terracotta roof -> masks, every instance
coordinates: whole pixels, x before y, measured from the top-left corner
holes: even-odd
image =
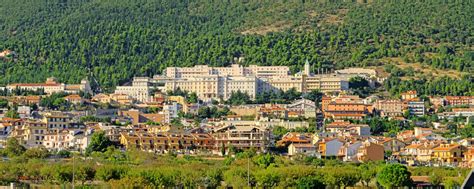
[[[297,148],[315,148],[315,146],[313,144],[309,143],[293,143],[292,145]]]
[[[41,96],[26,96],[25,99],[30,100],[40,100],[41,98]]]
[[[72,94],[70,95],[69,95],[65,97],[64,98],[64,99],[73,100],[79,100],[83,98],[76,94]]]
[[[473,98],[474,98],[474,96],[446,96],[446,98],[445,96],[446,100],[469,100]]]
[[[8,85],[10,87],[39,87],[56,86],[60,86],[60,84],[54,84],[38,83],[17,83]]]
[[[407,94],[415,94],[416,96],[417,92],[416,90],[411,90],[401,93],[402,95]]]
[[[81,89],[81,85],[77,84],[73,85],[67,85],[65,86],[66,90],[80,90]]]
[[[449,151],[460,146],[459,144],[450,144],[446,145],[440,145],[440,146],[433,149],[435,151]]]
[[[420,147],[421,146],[423,145],[421,144],[411,144],[407,146],[404,148],[409,149],[416,149]]]

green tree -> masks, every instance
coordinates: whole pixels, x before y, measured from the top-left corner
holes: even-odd
[[[367,164],[363,164],[359,166],[360,174],[361,178],[361,182],[366,186],[368,187],[371,181],[376,177],[377,173],[376,166],[374,165]]]
[[[26,148],[20,144],[20,143],[16,138],[12,137],[8,139],[7,142],[5,150],[6,153],[9,157],[13,157],[22,155],[26,150]]]
[[[377,182],[386,188],[391,188],[395,187],[408,186],[412,183],[410,178],[411,174],[406,167],[400,164],[389,164],[385,166],[384,166],[381,171],[377,174]]]
[[[369,82],[364,78],[359,76],[355,76],[357,77],[353,77],[349,79],[349,87],[355,89],[362,89],[369,86]]]
[[[8,101],[5,99],[0,99],[0,108],[4,108],[8,107]]]
[[[43,147],[33,147],[35,148],[30,148],[25,151],[23,155],[27,158],[30,158],[43,159],[49,156],[49,153],[47,149]]]
[[[191,92],[193,93],[190,93],[188,97],[186,99],[187,103],[197,103],[199,99],[198,98],[197,94],[195,92]]]
[[[429,181],[433,186],[437,186],[441,185],[441,184],[443,181],[443,176],[440,174],[436,172],[433,172],[429,177]]]
[[[8,110],[5,114],[5,117],[10,118],[17,119],[21,118],[20,117],[19,113],[15,110],[13,109]]]
[[[92,134],[92,135],[90,144],[87,146],[86,150],[86,154],[90,154],[93,152],[105,152],[109,146],[112,146],[112,142],[110,141],[108,137],[106,137],[105,132],[96,132]]]
[[[259,165],[261,167],[265,168],[269,166],[274,163],[275,163],[275,157],[273,155],[269,154],[265,154],[257,156],[256,161],[257,165]]]

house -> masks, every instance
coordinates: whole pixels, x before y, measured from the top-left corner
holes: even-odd
[[[357,155],[359,147],[363,146],[361,141],[348,141],[350,142],[346,142],[339,150],[338,155],[340,158],[341,156],[343,161],[357,161]]]
[[[409,91],[408,91],[401,93],[401,99],[404,100],[408,100],[413,99],[418,97],[417,95],[417,91],[415,90],[411,90]]]
[[[430,142],[428,143],[424,143],[421,145],[417,147],[416,152],[416,160],[422,162],[429,162],[433,153],[433,149],[439,146],[439,143],[434,142]]]
[[[85,102],[85,99],[84,99],[80,96],[77,94],[70,94],[72,95],[65,96],[64,99],[65,100],[70,103],[75,104],[81,104]]]
[[[339,154],[339,150],[343,145],[344,143],[337,138],[323,138],[318,144],[318,151],[321,155],[322,156],[327,157],[336,156]]]
[[[313,101],[306,99],[302,98],[304,99],[297,100],[290,104],[286,106],[286,108],[289,112],[288,113],[288,117],[290,117],[290,112],[294,112],[292,114],[298,115],[294,117],[298,117],[299,116],[307,118],[312,118],[316,117],[316,103]]]
[[[160,123],[165,123],[165,115],[161,113],[143,113],[136,109],[128,109],[130,110],[125,110],[117,112],[118,116],[123,117],[130,118],[132,123],[132,124],[136,125],[136,124],[149,122]]]
[[[23,120],[22,119],[18,119],[3,117],[0,121],[0,136],[6,136],[10,135],[11,132],[16,128],[22,125],[23,124]]]
[[[442,164],[456,164],[462,161],[464,147],[458,144],[441,144],[441,145],[433,149],[432,160],[438,162]]]
[[[430,128],[415,127],[414,130],[414,136],[416,137],[420,137],[426,135],[432,134],[433,132],[434,131]]]
[[[441,97],[430,96],[429,99],[431,104],[434,106],[435,110],[435,111],[440,107],[441,107],[445,106],[446,102],[445,104],[445,99]]]
[[[357,157],[358,161],[362,162],[373,161],[379,161],[384,160],[384,147],[381,145],[374,143],[370,142],[366,142],[361,146],[360,146],[358,150]]]
[[[282,139],[277,142],[277,146],[285,146],[285,147],[291,144],[312,144],[312,138],[311,134],[306,133],[302,133],[290,132],[282,136]]]
[[[474,147],[470,147],[472,148],[468,148],[466,152],[465,151],[463,161],[465,165],[465,167],[471,168],[474,168]]]
[[[129,105],[133,104],[134,101],[129,95],[125,94],[110,94],[110,102],[119,103],[117,104],[124,105]]]
[[[7,50],[9,49],[5,50],[4,50],[0,52],[0,58],[6,58],[11,56],[15,56],[16,54],[16,52],[15,51]]]
[[[109,95],[101,93],[97,94],[92,97],[92,102],[105,103],[110,103],[112,99],[111,98]]]
[[[398,139],[386,137],[372,137],[374,138],[370,138],[366,141],[371,142],[373,142],[377,144],[379,144],[383,146],[385,151],[399,152],[401,150],[406,146],[406,144]]]
[[[259,117],[263,117],[278,118],[285,118],[285,120],[288,116],[288,112],[286,108],[280,105],[274,104],[266,104],[258,108],[257,112],[259,113]]]
[[[74,130],[65,129],[61,130],[50,131],[44,135],[43,145],[49,150],[57,151],[64,150],[84,151],[87,147],[91,140],[91,134],[92,133],[80,130]]]
[[[347,121],[337,120],[335,122],[327,124],[325,127],[326,132],[339,133],[340,135],[349,136],[353,135],[362,136],[370,136],[371,132],[370,133],[370,128],[368,125],[364,124],[353,124]]]
[[[31,107],[29,106],[18,106],[17,111],[21,118],[29,118],[31,115]]]
[[[288,155],[290,156],[294,156],[300,154],[307,156],[317,156],[318,154],[318,153],[315,146],[313,144],[309,143],[303,144],[293,143],[288,146]]]

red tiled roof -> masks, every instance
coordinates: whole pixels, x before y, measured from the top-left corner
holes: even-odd
[[[38,87],[55,86],[60,86],[60,84],[54,84],[38,83],[13,83],[15,84],[11,84],[7,86],[14,87]]]

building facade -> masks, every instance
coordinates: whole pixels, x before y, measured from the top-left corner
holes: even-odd
[[[199,65],[192,67],[167,67],[164,77],[153,77],[158,79],[165,84],[164,90],[173,91],[179,89],[196,93],[201,99],[228,99],[233,92],[241,91],[248,94],[251,98],[255,98],[258,93],[266,92],[285,91],[293,89],[299,92],[305,92],[313,90],[319,90],[323,92],[338,92],[348,90],[348,81],[350,77],[334,74],[314,75],[309,70],[309,63],[306,63],[304,72],[293,75],[290,74],[289,67],[285,66],[260,66],[252,65],[248,67],[244,67],[235,63],[229,67],[210,67],[206,65]]]

